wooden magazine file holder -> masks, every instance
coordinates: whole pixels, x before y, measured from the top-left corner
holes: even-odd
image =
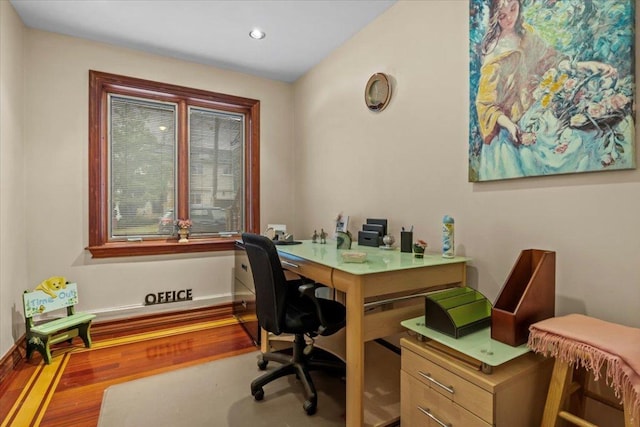
[[[506,281],[491,311],[491,338],[512,346],[519,346],[527,342],[529,333],[529,326],[534,323],[555,316],[555,252],[545,250],[529,249],[522,251]]]

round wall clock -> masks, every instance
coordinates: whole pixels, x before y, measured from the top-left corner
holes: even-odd
[[[371,76],[366,85],[365,92],[365,103],[369,110],[378,112],[386,108],[391,97],[391,85],[388,76],[383,73],[376,73]]]

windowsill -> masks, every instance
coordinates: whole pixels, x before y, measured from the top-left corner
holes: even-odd
[[[136,242],[110,242],[103,245],[86,247],[86,250],[90,251],[93,258],[101,258],[122,257],[152,255],[189,253],[202,252],[224,251],[233,250],[237,237],[230,237],[228,238],[206,239],[199,239],[195,238],[191,239],[186,243],[179,243],[175,238],[164,240],[152,240]]]

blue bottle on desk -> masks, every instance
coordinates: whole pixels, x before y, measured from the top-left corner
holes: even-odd
[[[443,224],[442,247],[442,256],[446,258],[454,258],[454,219],[446,214],[443,219]]]

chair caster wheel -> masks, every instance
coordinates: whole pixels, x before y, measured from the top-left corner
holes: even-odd
[[[260,401],[263,400],[264,396],[264,392],[263,388],[259,388],[258,390],[254,391],[252,391],[252,394],[254,398],[256,401]]]
[[[303,408],[304,410],[309,416],[315,414],[317,408],[317,404],[314,402],[307,400],[306,400],[303,405]]]
[[[269,362],[263,359],[260,359],[257,361],[257,365],[260,370],[266,370],[268,363]]]

